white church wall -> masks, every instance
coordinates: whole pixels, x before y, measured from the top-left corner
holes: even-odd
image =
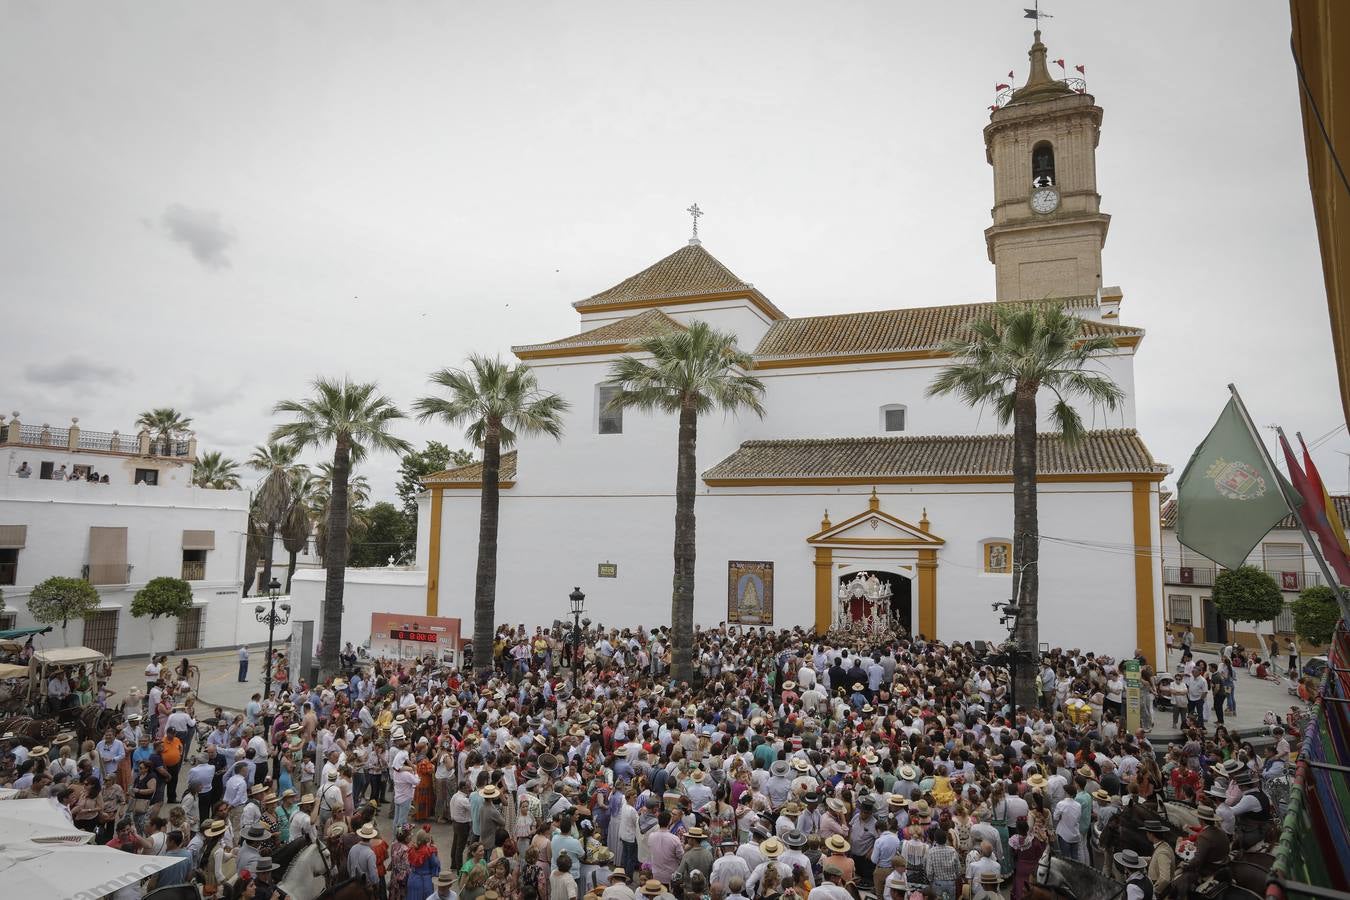
[[[846,436],[885,435],[879,410],[883,405],[900,404],[906,406],[906,434],[986,434],[999,430],[992,411],[972,409],[947,397],[929,399],[924,392],[945,363],[939,360],[910,361],[756,371],[767,385],[765,404],[768,411],[764,419],[743,418],[739,432],[745,440]],[[1127,394],[1122,408],[1112,413],[1091,410],[1087,405],[1075,404],[1091,428],[1134,428],[1134,389],[1132,357],[1123,355],[1099,358],[1097,369],[1113,379]],[[1047,391],[1040,396],[1043,419],[1048,425],[1048,411],[1055,397]]]
[[[498,581],[498,622],[535,624],[550,621],[567,611],[567,594],[575,584],[587,593],[587,612],[594,621],[617,625],[656,624],[669,620],[674,503],[672,494],[590,497],[585,500],[537,495],[521,486],[503,493]],[[1042,534],[1079,542],[1042,541],[1041,639],[1053,646],[1082,646],[1120,657],[1135,650],[1134,557],[1127,549],[1133,541],[1129,484],[1043,485],[1041,497]],[[814,552],[805,539],[817,530],[826,507],[835,523],[866,509],[868,488],[762,489],[700,493],[696,509],[699,527],[695,621],[709,627],[727,616],[727,563],[731,560],[769,560],[775,562],[775,626],[811,625],[814,620]],[[882,511],[915,523],[927,507],[933,533],[948,541],[938,552],[938,638],[993,640],[1001,635],[991,604],[1009,598],[1010,576],[984,574],[980,541],[1002,533],[994,523],[1011,522],[1011,488],[1005,485],[951,485],[880,489]],[[446,492],[440,588],[442,614],[472,618],[472,592],[476,554],[477,496],[471,492],[452,497]],[[596,566],[603,561],[618,564],[618,578],[597,578]],[[840,556],[847,568],[868,557],[851,551]]]
[[[372,612],[405,613],[413,619],[426,616],[426,571],[394,567],[346,569],[341,632],[344,640],[359,645],[369,639]],[[325,573],[322,569],[296,572],[291,598],[293,619],[309,619],[314,620],[316,641],[321,640]],[[442,579],[440,616],[462,616],[456,591],[461,591],[458,581],[453,589]],[[468,622],[472,619],[473,576],[470,568],[467,595]],[[252,607],[248,606],[241,615],[252,619]],[[264,627],[261,640],[267,639]],[[476,528],[473,541],[476,548]]]

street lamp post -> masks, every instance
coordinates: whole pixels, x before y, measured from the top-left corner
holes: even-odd
[[[289,603],[281,604],[279,613],[277,602],[280,596],[281,586],[278,580],[274,577],[268,586],[267,597],[270,603],[270,608],[260,604],[255,606],[255,617],[258,622],[267,625],[269,635],[265,671],[264,699],[269,698],[272,688],[273,650],[274,634],[276,627],[288,624],[291,607]]]
[[[572,636],[572,693],[575,698],[578,694],[579,677],[584,666],[584,661],[579,652],[583,624],[588,628],[590,624],[589,618],[583,619],[585,594],[577,586],[569,595],[571,610],[574,620]]]

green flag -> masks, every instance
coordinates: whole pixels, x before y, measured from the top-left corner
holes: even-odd
[[[1229,569],[1241,567],[1252,549],[1270,529],[1291,512],[1278,481],[1279,476],[1247,426],[1235,395],[1228,403],[1212,429],[1193,454],[1179,480],[1177,532],[1180,543]]]

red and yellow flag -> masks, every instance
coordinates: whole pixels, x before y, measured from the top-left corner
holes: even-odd
[[[1304,462],[1304,470],[1315,492],[1323,498],[1325,513],[1332,532],[1345,556],[1350,557],[1350,544],[1347,540],[1344,524],[1340,518],[1333,499],[1327,490],[1311,457],[1308,449],[1300,433],[1298,437],[1302,449]]]

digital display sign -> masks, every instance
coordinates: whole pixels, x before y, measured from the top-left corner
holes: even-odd
[[[437,643],[439,639],[439,635],[435,632],[431,631],[394,628],[390,630],[390,639],[397,641],[406,641],[430,643]]]

